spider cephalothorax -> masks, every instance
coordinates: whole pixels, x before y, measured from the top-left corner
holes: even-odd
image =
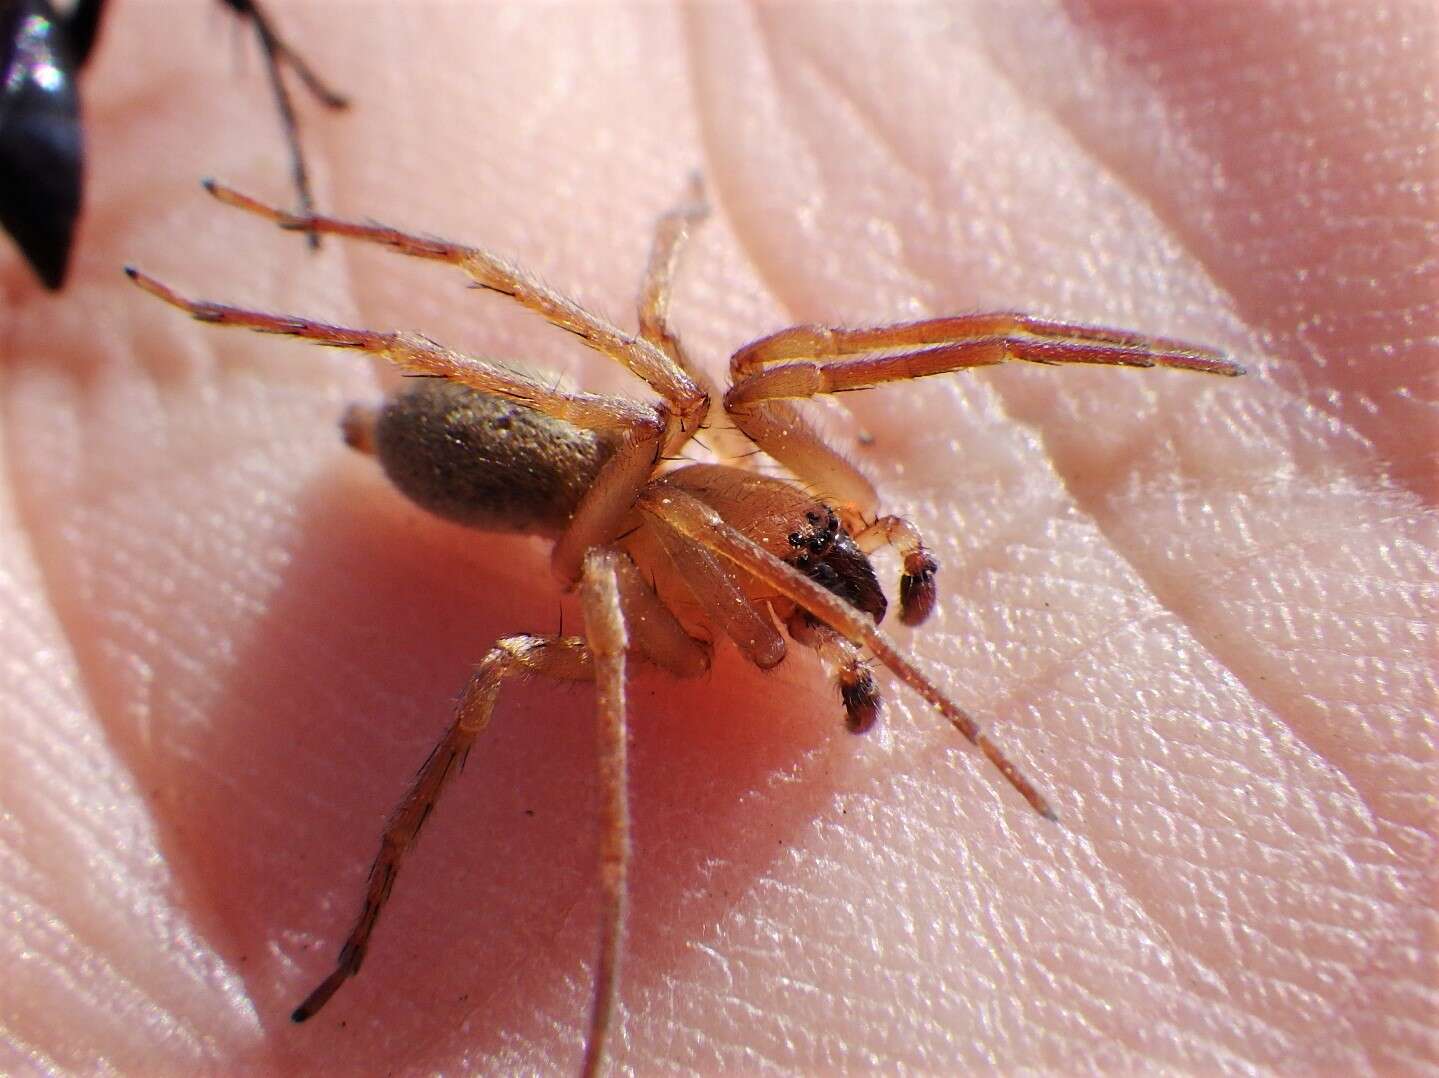
[[[1009,313],[969,315],[867,329],[795,326],[736,350],[722,407],[730,423],[793,478],[762,474],[745,463],[669,465],[704,423],[716,394],[667,326],[670,283],[687,227],[704,213],[697,186],[688,205],[662,218],[641,293],[638,336],[627,334],[487,252],[380,226],[279,211],[211,183],[215,197],[297,231],[346,236],[459,266],[480,286],[512,298],[628,368],[660,398],[655,403],[569,391],[505,365],[455,353],[415,334],[374,332],[188,299],[133,269],[127,271],[144,289],[201,320],[283,334],[380,355],[408,374],[420,376],[379,407],[353,407],[342,424],[349,445],[375,455],[397,487],[419,505],[451,520],[484,529],[532,532],[553,538],[552,566],[562,585],[580,589],[584,635],[523,635],[498,640],[462,690],[453,721],[388,823],[361,912],[333,971],[294,1012],[297,1022],[315,1014],[360,966],[400,864],[449,779],[489,721],[502,684],[513,676],[596,681],[601,745],[601,879],[605,909],[584,1069],[599,1067],[614,1006],[629,851],[625,771],[625,663],[630,653],[683,677],[703,673],[720,635],[762,670],[782,660],[788,639],[814,649],[833,672],[851,731],[873,724],[880,703],[867,660],[878,660],[974,743],[1037,812],[1053,820],[1050,804],[969,715],[940,691],[877,626],[888,606],[867,554],[887,544],[901,556],[900,619],[916,626],[934,609],[937,564],[913,523],[880,513],[878,494],[864,475],[805,422],[790,400],[1010,361],[1174,368],[1226,375],[1242,374],[1240,366],[1208,349],[1119,330],[1055,322]]]

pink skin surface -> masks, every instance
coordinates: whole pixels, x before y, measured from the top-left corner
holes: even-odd
[[[1187,337],[1232,351],[1249,378],[1013,368],[855,394],[820,412],[941,557],[942,607],[925,631],[891,630],[953,697],[985,720],[1056,802],[1060,825],[1037,819],[929,709],[881,675],[890,703],[879,731],[853,739],[813,657],[799,650],[763,675],[722,646],[710,677],[686,684],[643,670],[631,682],[636,871],[615,1069],[724,1071],[1307,1070],[1383,1073],[1439,1062],[1434,975],[1434,365],[1433,187],[1432,11],[1345,3],[1128,5],[1074,2],[843,10],[275,3],[281,25],[356,105],[341,117],[300,105],[320,205],[492,246],[627,325],[653,219],[701,169],[716,208],[685,262],[674,313],[694,356],[716,374],[737,345],[790,322],[874,323],[970,309],[1017,308]],[[89,206],[69,289],[49,297],[0,251],[4,498],[0,505],[0,748],[0,1070],[288,1073],[575,1070],[581,1056],[595,924],[592,710],[585,688],[513,690],[401,877],[364,971],[308,1026],[287,1013],[327,970],[351,921],[382,821],[445,722],[450,698],[496,635],[577,625],[536,540],[479,536],[423,517],[337,439],[338,413],[386,381],[356,357],[192,323],[132,288],[119,271],[132,261],[188,293],[381,328],[415,328],[453,346],[569,372],[591,389],[632,389],[625,373],[444,270],[329,241],[321,251],[206,199],[196,181],[211,174],[265,198],[289,199],[284,158],[257,59],[210,4],[117,4],[86,86],[92,142]]]

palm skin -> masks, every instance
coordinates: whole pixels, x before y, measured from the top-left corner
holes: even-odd
[[[685,260],[674,315],[691,350],[717,375],[732,348],[789,322],[872,323],[965,309],[1012,307],[1184,336],[1227,349],[1251,368],[1239,382],[1156,372],[1005,370],[849,395],[830,415],[838,438],[925,532],[943,564],[941,610],[923,632],[894,631],[953,696],[987,721],[1055,799],[1060,826],[1034,818],[924,706],[891,684],[883,729],[856,740],[808,654],[761,675],[724,648],[704,682],[637,674],[632,718],[636,869],[617,1063],[716,1070],[1314,1067],[1389,1070],[1425,1057],[1422,942],[1433,927],[1432,677],[1421,589],[1436,567],[1422,341],[1433,332],[1420,258],[1423,31],[1412,8],[1385,29],[1346,7],[1146,14],[961,5],[813,21],[800,9],[558,12],[286,6],[275,12],[323,72],[356,97],[350,116],[304,115],[321,205],[490,245],[617,317],[631,308],[652,221],[699,167],[718,209]],[[328,242],[321,252],[208,202],[194,183],[204,173],[284,198],[284,164],[262,83],[221,65],[223,24],[190,9],[136,8],[113,19],[89,79],[93,196],[70,289],[45,297],[5,264],[5,703],[8,953],[6,1070],[33,1059],[72,1068],[346,1070],[577,1067],[593,951],[593,754],[587,693],[538,687],[514,693],[404,872],[364,972],[306,1027],[286,1017],[335,957],[384,816],[438,732],[465,673],[496,635],[577,622],[549,579],[541,543],[476,536],[422,517],[340,444],[334,424],[345,403],[377,394],[375,374],[351,357],[191,324],[128,287],[118,266],[132,260],[198,295],[431,334],[445,343],[571,372],[588,388],[635,391],[624,374],[439,270]]]

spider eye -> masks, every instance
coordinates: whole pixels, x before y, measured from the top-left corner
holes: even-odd
[[[804,520],[812,527],[807,531],[795,531],[788,534],[787,542],[801,554],[792,562],[802,569],[811,564],[813,559],[825,556],[834,544],[841,530],[837,515],[831,510],[809,509],[804,514]]]

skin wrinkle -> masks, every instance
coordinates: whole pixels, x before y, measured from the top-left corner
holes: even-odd
[[[823,56],[806,52],[796,73],[788,73],[788,65],[777,67],[771,62],[771,71],[778,80],[789,79],[792,83],[803,84],[803,72],[812,73],[819,87],[832,92],[836,100],[825,104],[839,106],[856,118],[864,131],[873,137],[874,141],[886,150],[888,159],[911,179],[933,196],[933,188],[923,169],[908,159],[899,142],[884,123],[883,115],[865,107],[862,99],[851,91],[846,81],[823,63]],[[757,252],[751,247],[746,251],[753,257]],[[845,398],[840,396],[836,398],[843,406]],[[757,12],[763,23],[763,9]],[[774,52],[766,54],[773,60]]]
[[[1367,783],[1363,782],[1339,760],[1320,751],[1317,741],[1305,735],[1311,724],[1296,721],[1285,713],[1291,709],[1281,706],[1277,697],[1278,687],[1271,689],[1269,679],[1262,674],[1246,672],[1245,652],[1237,643],[1226,647],[1224,641],[1235,639],[1232,633],[1212,634],[1212,647],[1217,659],[1254,698],[1265,706],[1277,721],[1283,722],[1293,735],[1346,782],[1347,786],[1362,803],[1369,820],[1376,828],[1380,821],[1397,824],[1375,804]],[[1309,645],[1304,653],[1307,658],[1328,653],[1337,656],[1343,653]],[[1392,852],[1404,859],[1404,851],[1396,845],[1391,845]],[[1240,575],[1237,567],[1234,576]],[[1398,824],[1402,828],[1410,825]]]
[[[1293,722],[1285,716],[1288,710],[1270,690],[1268,679],[1259,673],[1246,673],[1245,651],[1238,643],[1227,647],[1224,642],[1235,638],[1232,632],[1208,629],[1194,607],[1173,597],[1174,591],[1166,587],[1166,581],[1173,578],[1147,570],[1146,560],[1138,556],[1140,549],[1125,541],[1125,531],[1107,526],[1104,516],[1092,514],[1090,518],[1109,543],[1126,561],[1164,611],[1172,615],[1196,644],[1202,645],[1217,665],[1225,670],[1254,700],[1265,708],[1271,717],[1328,764],[1362,803],[1369,820],[1376,825],[1384,817],[1364,791],[1365,784],[1337,761],[1322,755],[1313,741],[1305,737],[1306,724]],[[1305,654],[1314,655],[1317,649],[1309,648]]]

